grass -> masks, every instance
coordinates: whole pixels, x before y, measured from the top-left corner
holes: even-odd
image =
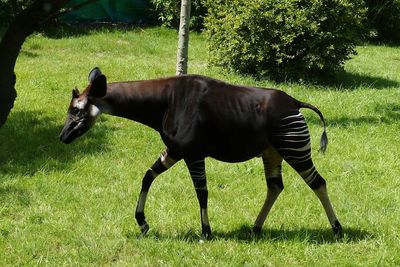
[[[210,159],[206,161],[209,185],[209,214],[215,238],[199,244],[200,224],[197,200],[186,168],[182,161],[158,178],[151,189],[146,207],[146,215],[151,228],[148,236],[141,238],[133,215],[144,171],[152,164],[164,147],[157,133],[141,124],[104,115],[93,129],[68,147],[57,140],[62,127],[72,88],[86,86],[87,74],[92,67],[99,66],[111,81],[155,78],[175,74],[176,31],[159,28],[127,30],[97,30],[86,32],[36,34],[25,43],[16,66],[18,98],[7,123],[0,131],[0,265],[106,265],[139,266],[394,266],[400,265],[400,225],[400,168],[398,163],[400,118],[400,48],[369,45],[358,47],[358,55],[347,63],[345,72],[335,81],[325,85],[315,85],[304,83],[274,83],[266,80],[256,81],[251,78],[227,73],[218,68],[207,66],[204,36],[191,34],[189,72],[207,75],[235,83],[280,88],[299,99],[317,105],[323,112],[328,122],[329,147],[325,156],[317,152],[321,126],[316,114],[304,110],[312,134],[314,162],[328,183],[331,199],[345,230],[344,240],[336,241],[320,204],[298,175],[285,164],[283,169],[285,188],[267,220],[261,237],[255,238],[248,234],[265,198],[265,183],[259,158],[238,164],[227,164]]]

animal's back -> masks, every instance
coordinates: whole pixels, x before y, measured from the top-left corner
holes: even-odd
[[[260,154],[269,145],[268,134],[274,129],[271,129],[279,118],[279,114],[270,114],[271,106],[281,98],[286,100],[291,97],[281,91],[273,89],[264,89],[252,87],[232,85],[221,81],[206,77],[194,75],[184,76],[187,86],[177,89],[181,92],[176,94],[175,99],[172,123],[169,128],[173,128],[174,139],[179,141],[181,152],[193,155],[208,156],[221,160],[231,162],[245,161]],[[289,107],[285,105],[278,108],[283,111],[297,107]]]

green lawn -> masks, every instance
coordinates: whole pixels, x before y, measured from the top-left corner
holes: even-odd
[[[0,131],[0,265],[53,265],[195,266],[400,266],[400,169],[399,165],[400,137],[400,48],[369,45],[358,47],[358,55],[346,64],[346,73],[340,75],[339,80],[328,85],[313,85],[305,83],[274,83],[226,73],[218,68],[207,66],[205,41],[203,35],[191,34],[189,72],[207,75],[235,83],[280,88],[298,99],[319,106],[327,120],[330,142],[326,155],[317,152],[322,129],[317,114],[304,110],[312,134],[314,162],[328,183],[331,199],[346,234],[340,242],[335,241],[322,207],[312,192],[295,172],[285,164],[283,169],[285,188],[267,220],[261,238],[253,238],[249,232],[265,198],[266,189],[261,160],[257,159],[238,164],[223,163],[208,158],[206,162],[209,185],[209,216],[214,235],[212,240],[200,244],[199,207],[188,171],[182,161],[158,178],[151,189],[146,207],[146,216],[151,228],[148,236],[141,238],[133,216],[142,176],[164,147],[157,133],[143,125],[119,118],[103,116],[91,131],[70,145],[64,145],[58,140],[73,87],[84,88],[87,84],[87,74],[92,67],[99,66],[111,81],[157,78],[175,74],[177,32],[161,28],[131,30],[105,30],[90,32],[36,34],[25,43],[16,66],[18,98],[7,123]]]

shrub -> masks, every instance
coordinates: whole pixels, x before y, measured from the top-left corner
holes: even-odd
[[[173,28],[179,28],[181,1],[173,0],[151,0],[156,12],[158,15],[159,19],[163,25]],[[204,26],[204,18],[207,12],[207,9],[204,4],[204,0],[191,0],[191,8],[190,29],[195,30],[202,30]]]
[[[393,42],[400,43],[400,0],[384,0],[386,1],[378,0],[365,0],[368,7],[368,26],[375,30],[377,34],[377,38],[380,40]]]
[[[323,73],[329,73],[342,69],[345,61],[355,54],[355,41],[362,28],[365,11],[363,0],[221,0],[215,1],[209,0],[207,4],[209,9],[206,21],[208,45],[211,63],[236,71],[261,77],[267,75],[279,80],[289,78],[301,78]]]

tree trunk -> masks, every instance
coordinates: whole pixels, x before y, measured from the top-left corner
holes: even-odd
[[[177,60],[176,73],[178,75],[187,74],[188,53],[189,31],[190,16],[191,0],[181,0],[181,12],[180,19],[179,36],[177,56]]]
[[[0,127],[4,124],[12,108],[17,95],[15,89],[16,77],[14,73],[14,67],[21,48],[26,38],[36,30],[49,17],[59,11],[69,0],[60,0],[56,1],[44,0],[37,0],[17,15],[10,24],[0,43]]]
[[[4,124],[12,108],[17,95],[15,88],[16,77],[14,73],[14,67],[21,47],[27,36],[28,36],[33,32],[32,25],[28,23],[24,23],[25,18],[22,16],[18,16],[10,25],[2,39],[0,45],[0,116],[0,127]]]

